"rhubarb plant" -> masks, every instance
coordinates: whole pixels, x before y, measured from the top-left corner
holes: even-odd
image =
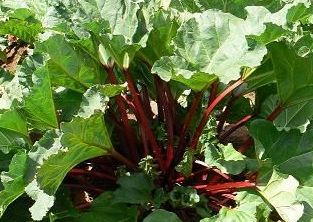
[[[0,0],[0,171],[0,221],[101,222],[194,222],[229,221],[235,222],[258,221],[310,222],[313,217],[313,131],[312,125],[313,93],[313,6],[310,0],[282,0],[278,1],[234,0],[225,1],[215,0],[68,0],[58,1]],[[11,37],[28,48],[13,71],[5,66],[13,55],[9,54]]]

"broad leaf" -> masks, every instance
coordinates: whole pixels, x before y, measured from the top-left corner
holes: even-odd
[[[121,186],[113,193],[113,202],[116,203],[123,203],[140,204],[144,204],[151,200],[152,191],[154,188],[151,178],[150,178],[142,173],[138,173],[130,176],[125,176],[120,178],[117,183]]]
[[[100,65],[87,54],[81,50],[76,48],[71,44],[65,40],[65,38],[60,35],[54,35],[39,45],[39,49],[44,52],[48,53],[50,58],[47,63],[47,66],[51,80],[53,85],[62,86],[79,92],[83,92],[92,85],[100,83],[101,75]]]
[[[61,143],[64,148],[60,150],[57,154],[52,155],[45,161],[43,163],[38,171],[37,178],[40,187],[48,194],[54,194],[60,185],[69,170],[70,171],[76,165],[85,160],[104,155],[112,150],[112,146],[109,135],[105,126],[103,118],[101,114],[97,114],[87,119],[84,119],[79,117],[74,119],[71,123],[64,123],[61,127],[63,133]]]
[[[205,161],[208,165],[212,167],[216,167],[225,173],[229,173],[235,175],[240,174],[245,168],[246,170],[247,164],[246,157],[234,149],[232,145],[230,144],[225,146],[221,144],[217,149],[215,146],[209,145],[205,145],[204,156],[205,154]]]
[[[312,196],[313,188],[311,187],[300,186],[297,191],[297,199],[301,201],[304,206],[304,212],[302,216],[299,220],[299,222],[311,222],[313,217],[313,201]]]
[[[137,220],[137,208],[134,206],[130,207],[125,204],[115,204],[112,202],[113,198],[112,194],[109,192],[107,192],[102,194],[94,200],[91,208],[85,213],[80,214],[75,220],[75,221],[80,222],[90,221],[97,222],[103,222],[101,221],[110,222],[136,222]]]
[[[273,206],[284,221],[289,222],[295,222],[299,220],[303,213],[304,207],[296,198],[296,191],[300,183],[293,177],[289,175],[282,174],[274,170],[270,180],[265,187],[258,187],[261,189],[260,194]]]
[[[305,131],[306,130],[306,126],[312,118],[312,114],[311,110],[313,109],[313,101],[306,101],[293,106],[287,108],[283,110],[274,121],[274,125],[280,129],[283,129],[288,130],[293,128],[297,128],[301,130],[301,131]],[[272,113],[275,108],[279,105],[279,102],[277,96],[273,96],[268,97],[263,103],[261,109],[261,115],[262,117],[266,117]]]
[[[41,24],[37,21],[38,22],[32,22],[15,19],[10,19],[10,20],[3,22],[0,23],[0,35],[10,34],[16,36],[26,42],[30,43],[34,42],[38,34],[43,31],[42,28]]]
[[[180,28],[175,39],[175,43],[179,57],[168,57],[175,62],[171,64],[163,58],[155,64],[152,71],[157,74],[161,70],[168,70],[159,76],[165,80],[170,79],[172,75],[181,75],[189,79],[195,72],[203,72],[209,74],[214,74],[218,76],[222,82],[228,83],[231,80],[237,79],[242,66],[254,67],[260,64],[263,57],[266,53],[265,46],[257,46],[253,49],[249,48],[248,43],[245,37],[244,25],[244,21],[232,15],[216,11],[207,10],[206,12],[195,14],[185,23]],[[162,67],[166,64],[167,68]],[[175,70],[173,74],[171,70]]]
[[[3,129],[9,130],[27,137],[28,135],[27,126],[25,121],[19,113],[15,110],[10,110],[0,114],[0,128]]]
[[[313,186],[312,168],[313,156],[312,136],[313,132],[312,129],[308,130],[303,134],[300,133],[299,130],[290,130],[289,132],[283,131],[279,132],[272,123],[264,120],[257,120],[251,123],[250,132],[253,137],[254,137],[256,145],[257,153],[261,159],[271,159],[272,163],[278,167],[280,172],[289,174],[293,175],[296,179],[300,181],[301,185]]]
[[[46,68],[43,67],[36,70],[33,77],[34,81],[34,85],[30,90],[30,92],[25,99],[24,109],[27,115],[28,120],[37,128],[41,129],[44,128],[58,128],[58,123],[52,93],[50,78]]]
[[[1,175],[1,181],[4,187],[4,190],[0,191],[0,219],[3,214],[5,210],[8,206],[10,204],[20,196],[24,193],[24,185],[25,187],[24,174],[26,169],[27,163],[27,154],[22,152],[17,154],[13,157],[9,167],[9,171],[7,172],[2,172]]]
[[[158,222],[162,221],[173,222],[181,222],[181,221],[177,215],[175,213],[167,211],[162,209],[159,209],[154,211],[146,217],[143,221],[144,222]]]
[[[312,74],[313,70],[313,57],[311,56],[306,58],[298,56],[296,52],[292,49],[289,49],[288,46],[282,43],[276,43],[271,46],[270,50],[272,55],[272,59],[275,73],[277,81],[278,93],[281,104],[285,106],[289,106],[297,104],[313,99],[313,78]]]
[[[84,118],[88,118],[93,115],[97,111],[101,111],[104,113],[105,111],[108,107],[109,98],[119,94],[126,88],[121,85],[111,85],[107,84],[109,85],[98,85],[94,86],[89,89],[84,93],[83,98],[78,115],[79,116]]]

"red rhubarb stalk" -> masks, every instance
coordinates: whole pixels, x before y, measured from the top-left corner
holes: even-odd
[[[137,152],[135,138],[136,138],[131,127],[129,123],[129,120],[127,115],[126,108],[123,102],[123,99],[121,95],[117,95],[116,97],[116,101],[120,115],[125,131],[124,132],[127,141],[130,148],[131,159],[135,162],[137,162],[138,154]],[[105,68],[108,74],[110,82],[113,84],[117,84],[118,83],[114,73],[113,67],[106,67],[105,65]]]
[[[221,135],[219,139],[222,143],[226,141],[224,140],[228,137],[239,128],[249,121],[253,116],[254,115],[248,115],[244,117],[236,123],[229,129],[224,133]]]
[[[256,184],[255,183],[247,182],[227,182],[229,183],[225,183],[213,185],[198,185],[193,187],[196,189],[201,190],[212,191],[216,191],[228,189],[232,189],[249,188],[255,188],[256,186]]]
[[[158,144],[154,134],[151,129],[149,125],[149,123],[142,105],[142,103],[138,94],[138,92],[134,82],[128,69],[124,69],[123,71],[127,81],[130,92],[132,95],[134,100],[134,104],[139,115],[139,119],[138,120],[142,125],[143,128],[146,132],[147,137],[152,147],[153,152],[162,171],[164,171],[165,170],[164,161],[163,161],[161,149]]]
[[[191,147],[192,149],[196,149],[199,139],[204,128],[208,120],[209,116],[219,102],[223,99],[230,93],[244,82],[242,81],[244,80],[240,79],[238,80],[227,88],[212,101],[208,106],[200,122],[199,126],[198,126],[194,135],[191,143]]]

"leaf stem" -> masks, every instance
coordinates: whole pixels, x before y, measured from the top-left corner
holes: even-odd
[[[171,100],[169,97],[171,96],[169,90],[164,89],[166,88],[166,87],[163,81],[158,77],[157,76],[156,80],[161,88],[160,87],[161,94],[162,92],[161,97],[162,109],[164,114],[164,118],[167,131],[167,145],[166,154],[165,167],[167,170],[173,160],[174,154],[174,129],[173,112],[172,107],[173,105]]]
[[[284,107],[280,105],[279,104],[267,118],[267,120],[272,121],[274,121],[284,109]]]
[[[222,134],[221,135],[219,139],[221,143],[224,143],[226,139],[227,138],[234,132],[239,128],[249,121],[253,116],[253,115],[249,114],[251,115],[248,115],[244,117],[234,124],[232,127]]]
[[[273,111],[266,119],[270,121],[274,121],[284,109],[285,108],[281,105],[278,105]],[[252,146],[254,142],[252,138],[250,137],[238,150],[239,152],[244,153]]]
[[[192,149],[196,149],[199,139],[204,128],[208,120],[209,116],[219,102],[230,93],[244,82],[242,81],[244,80],[240,79],[238,80],[227,88],[220,94],[210,103],[205,111],[198,127],[197,128],[192,140],[190,148],[191,147]]]
[[[191,178],[196,176],[201,175],[204,173],[208,173],[206,172],[210,171],[210,168],[206,168],[199,170],[196,172],[192,173],[187,177],[182,176],[176,179],[175,181],[176,183],[180,183],[184,181],[188,178]]]
[[[192,187],[195,189],[209,191],[209,192],[214,191],[224,190],[231,189],[249,188],[255,188],[256,186],[256,184],[248,181],[243,181],[245,182],[230,182],[214,185],[199,185]]]
[[[113,148],[110,152],[111,156],[115,159],[121,163],[125,164],[125,165],[131,169],[136,170],[137,170],[137,166],[129,160],[115,150]]]
[[[220,134],[223,129],[224,125],[229,114],[235,101],[240,97],[236,96],[232,96],[228,102],[226,106],[226,108],[223,113],[219,116],[219,122],[217,126],[217,133]]]
[[[127,115],[126,108],[123,102],[123,99],[121,95],[117,95],[115,98],[123,125],[125,129],[124,134],[129,144],[131,157],[134,162],[137,162],[138,155],[136,147],[136,143],[135,138],[136,138],[133,132],[132,128],[129,123],[129,120]],[[114,68],[112,67],[108,67],[104,66],[108,74],[110,82],[113,84],[117,84],[118,83],[114,73]]]
[[[176,161],[180,160],[184,152],[184,146],[186,143],[186,138],[187,129],[188,129],[194,115],[200,102],[203,95],[203,92],[200,92],[195,95],[195,96],[192,103],[187,115],[185,119],[182,127],[180,133],[179,142],[178,147],[176,153]]]
[[[134,82],[128,69],[124,69],[123,71],[127,81],[130,92],[132,95],[134,100],[134,104],[139,115],[139,121],[142,125],[143,128],[146,132],[147,138],[149,141],[152,147],[153,152],[162,171],[164,171],[165,170],[164,165],[164,161],[163,161],[161,149],[158,144],[154,134],[151,129],[149,125],[149,123],[144,111],[139,95]]]
[[[109,180],[115,182],[116,180],[116,178],[111,175],[109,175],[102,173],[92,171],[88,171],[88,170],[73,168],[75,169],[72,169],[69,173],[69,174],[74,176],[75,175],[83,175],[90,176],[95,178]]]

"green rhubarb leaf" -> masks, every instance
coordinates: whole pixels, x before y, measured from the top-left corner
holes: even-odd
[[[4,22],[0,22],[0,35],[10,34],[15,36],[21,39],[26,42],[31,43],[33,43],[36,39],[39,33],[43,31],[42,27],[39,21],[31,20],[25,21],[17,19],[8,19],[10,20]]]
[[[135,206],[128,206],[125,204],[118,203],[113,203],[114,198],[110,192],[105,192],[98,197],[94,200],[90,209],[85,213],[79,214],[77,219],[76,217],[74,221],[81,222],[89,221],[98,222],[136,222],[137,220],[137,207]]]
[[[231,144],[225,145],[227,146],[219,144],[218,148],[209,144],[205,144],[204,146],[205,148],[204,152],[205,158],[205,162],[211,167],[216,167],[222,171],[223,173],[227,173],[235,175],[239,174],[244,170],[246,169],[247,165],[246,157],[239,152],[235,150]]]
[[[105,50],[108,54],[113,60],[120,68],[123,68],[124,57],[127,53],[128,54],[130,63],[134,58],[136,53],[141,47],[142,46],[138,43],[128,44],[126,39],[125,36],[119,35],[115,36],[111,36],[108,34],[100,36],[100,40]]]
[[[26,113],[28,119],[32,124],[36,128],[42,129],[49,128],[58,128],[58,123],[52,93],[51,83],[49,75],[47,69],[44,67],[41,68],[37,69],[34,73],[33,79],[34,83],[33,87],[31,87],[30,92],[25,99],[24,107],[23,108]]]
[[[140,8],[140,4],[144,0],[129,1],[131,0],[106,0],[103,5],[101,12],[102,17],[109,22],[112,35],[119,35],[124,36],[127,42],[132,42],[134,36],[138,26],[138,20],[137,13]]]
[[[51,130],[46,132],[42,138],[34,144],[34,148],[28,153],[29,161],[28,159],[29,167],[27,173],[27,179],[32,181],[25,187],[25,191],[35,202],[29,209],[31,215],[34,220],[41,220],[46,214],[53,205],[54,203],[54,196],[46,194],[41,188],[36,178],[38,171],[38,167],[40,167],[44,162],[47,159],[51,156],[56,154],[62,149],[61,140],[61,133],[56,130]]]
[[[312,137],[313,131],[311,128],[302,134],[299,130],[282,131],[278,131],[272,123],[265,120],[256,120],[251,123],[250,129],[250,133],[253,137],[255,141],[256,151],[259,158],[263,160],[270,159],[275,166],[283,173],[290,174],[298,180],[302,185],[309,186],[313,186],[312,168],[313,164],[313,146]]]
[[[241,222],[247,222],[245,221],[257,222],[257,219],[255,215],[249,212],[246,212],[246,208],[245,210],[241,210],[237,208],[231,209],[232,208],[222,207],[218,215],[210,218],[203,219],[199,222],[234,222],[232,221]]]
[[[280,129],[291,130],[289,129],[297,128],[301,130],[301,131],[305,131],[307,125],[310,121],[311,120],[313,115],[311,111],[313,108],[313,101],[306,101],[293,106],[287,108],[283,110],[274,121],[274,125]],[[263,103],[261,107],[261,116],[266,117],[272,113],[275,108],[279,105],[279,101],[277,96],[275,95],[271,95],[273,96],[268,97]]]
[[[58,114],[59,116],[59,121],[62,122],[70,122],[74,116],[76,114],[77,114],[80,108],[82,101],[82,94],[72,90],[61,87],[57,89],[56,88],[54,95],[55,106]]]
[[[27,154],[22,152],[17,154],[13,157],[9,167],[9,171],[7,172],[2,172],[1,175],[1,181],[4,187],[4,189],[0,191],[0,218],[1,218],[4,212],[9,205],[24,193],[24,185],[25,187],[24,175],[27,165]]]
[[[271,46],[270,49],[272,57],[272,60],[276,77],[277,83],[278,92],[280,103],[285,106],[289,106],[301,103],[313,99],[313,79],[312,75],[313,69],[313,57],[310,56],[305,58],[298,56],[294,49],[288,48],[288,46],[282,43],[276,43]]]
[[[145,218],[144,218],[143,222],[158,222],[162,221],[173,222],[180,222],[182,221],[175,213],[171,212],[161,209],[157,209],[151,213]]]
[[[3,112],[5,113],[0,114],[0,128],[3,129],[9,130],[22,135],[26,137],[28,137],[27,125],[26,122],[19,113],[15,110],[11,110],[7,111]]]
[[[259,186],[260,193],[266,201],[272,205],[284,221],[289,222],[295,222],[299,220],[302,215],[304,210],[304,206],[297,199],[296,194],[299,183],[295,178],[289,175],[284,174],[277,172],[279,171],[274,170],[270,180],[269,180],[268,184],[264,187]]]
[[[94,114],[98,111],[102,111],[103,112],[103,114],[108,107],[109,98],[120,94],[125,88],[124,86],[120,85],[112,85],[108,84],[106,85],[97,85],[90,88],[84,93],[83,98],[78,115],[79,116],[84,118],[88,118]]]
[[[188,177],[192,172],[193,165],[194,159],[194,157],[197,152],[195,150],[191,149],[187,149],[185,152],[181,161],[175,168],[176,171],[181,173],[185,176]]]
[[[65,40],[64,36],[58,35],[54,35],[38,45],[39,50],[48,54],[50,58],[47,63],[47,66],[51,80],[53,85],[62,86],[79,92],[83,92],[92,85],[100,83],[101,75],[101,69],[100,64],[96,61],[88,54],[78,48],[75,48],[74,45]]]
[[[149,177],[142,173],[138,173],[128,176],[123,176],[116,182],[121,186],[113,192],[113,203],[122,203],[139,204],[143,204],[148,203],[148,201],[152,199],[152,191],[154,188],[153,182],[152,181]]]
[[[0,110],[3,110],[10,109],[12,105],[13,105],[15,101],[22,102],[23,94],[23,87],[19,82],[19,78],[16,74],[12,80],[8,81],[7,82],[5,78],[4,80],[5,81],[1,83],[0,88],[0,96],[1,94],[0,101]]]
[[[181,75],[185,78],[189,79],[194,73],[201,72],[209,74],[214,74],[223,82],[227,83],[232,80],[239,79],[241,67],[254,67],[260,65],[264,55],[266,54],[266,49],[263,45],[258,45],[253,48],[250,48],[246,39],[245,34],[250,34],[255,32],[255,30],[248,30],[245,21],[232,15],[218,11],[209,10],[202,13],[196,13],[192,15],[190,19],[183,24],[178,30],[174,43],[177,49],[176,52],[177,56],[168,57],[162,58],[154,64],[152,72],[158,74],[162,79],[167,81],[176,75]],[[160,70],[164,73],[159,74]]]
[[[6,111],[2,114],[0,114],[0,151],[7,154],[11,151],[15,151],[23,149],[28,147],[28,140],[29,142],[26,122],[16,110],[10,110]]]
[[[177,22],[171,18],[171,14],[166,11],[160,11],[156,12],[152,18],[152,22],[153,28],[149,35],[145,48],[143,48],[138,52],[140,57],[150,64],[152,64],[163,56],[171,55],[174,50],[171,42],[176,33],[179,26]],[[156,42],[158,43],[158,47],[154,47]]]
[[[299,220],[299,222],[312,222],[313,214],[313,200],[312,195],[311,195],[313,191],[313,187],[299,186],[298,190],[297,191],[297,199],[302,202],[302,203],[304,206],[304,212],[302,216]]]
[[[0,151],[6,154],[7,154],[12,151],[13,152],[24,149],[28,149],[29,147],[29,142],[27,138],[19,133],[13,132],[9,130],[4,129],[0,129]]]
[[[61,143],[64,148],[60,149],[58,153],[50,156],[43,163],[38,170],[37,177],[38,185],[48,194],[53,196],[66,175],[74,166],[88,159],[107,154],[109,152],[113,149],[103,118],[102,114],[97,114],[87,119],[85,119],[78,117],[74,118],[72,122],[62,124],[61,128],[63,133],[61,140]]]

